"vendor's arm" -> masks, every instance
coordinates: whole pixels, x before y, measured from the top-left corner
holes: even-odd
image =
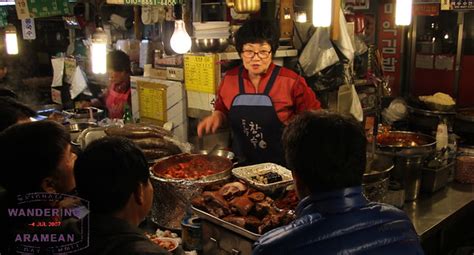
[[[315,94],[313,90],[308,86],[304,78],[300,76],[299,77],[293,91],[293,97],[295,101],[295,109],[296,113],[299,113],[308,110],[314,110],[319,109],[321,108],[321,104],[319,100],[317,99]]]

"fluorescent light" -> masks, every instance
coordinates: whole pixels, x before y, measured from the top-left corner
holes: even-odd
[[[9,24],[5,27],[5,40],[7,52],[10,55],[14,55],[18,54],[18,45],[16,29],[15,25]]]
[[[412,12],[412,0],[397,0],[396,3],[396,14],[395,21],[396,25],[402,26],[406,26],[411,24]]]
[[[102,28],[97,28],[95,33],[94,33],[92,38],[91,55],[92,71],[96,74],[104,74],[106,73],[107,45],[107,36],[103,30]]]
[[[331,25],[332,7],[332,0],[313,0],[312,17],[313,26],[318,27],[328,27]]]

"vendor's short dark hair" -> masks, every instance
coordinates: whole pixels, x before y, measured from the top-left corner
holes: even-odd
[[[362,179],[366,164],[366,139],[364,130],[361,124],[355,120],[352,116],[345,116],[335,113],[330,113],[322,111],[307,111],[296,116],[288,125],[284,131],[282,139],[286,160],[289,168],[299,176],[301,181],[307,188],[313,192],[320,191],[327,191],[361,185]]]
[[[243,50],[243,45],[249,43],[266,43],[271,44],[272,52],[274,55],[279,45],[279,41],[280,33],[278,28],[276,24],[276,20],[272,21],[264,19],[256,18],[247,21],[241,26],[237,32],[235,37],[236,41],[236,49],[240,54]]]
[[[9,193],[17,194],[42,191],[41,184],[44,178],[55,175],[59,165],[70,142],[70,134],[62,125],[56,122],[46,120],[13,125],[0,133],[0,154],[2,158],[1,162],[0,181],[1,185],[4,186]]]
[[[128,55],[124,52],[120,50],[114,50],[107,55],[107,65],[108,69],[119,72],[123,72],[124,71],[128,73],[131,73],[130,59]]]
[[[18,120],[36,116],[36,112],[28,106],[20,102],[9,96],[0,96],[0,132],[4,130],[10,126],[14,125]]]
[[[108,214],[116,212],[123,208],[140,183],[146,183],[150,176],[147,162],[142,152],[131,140],[120,137],[107,137],[94,141],[89,145],[85,149],[78,157],[75,163],[75,175],[77,191],[80,197],[90,201],[90,205],[91,211]]]

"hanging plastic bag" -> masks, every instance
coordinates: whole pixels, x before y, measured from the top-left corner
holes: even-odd
[[[312,36],[303,50],[299,58],[299,62],[306,77],[312,76],[316,74],[320,71],[338,62],[339,60],[336,51],[335,51],[331,42],[329,39],[329,28],[318,27]]]
[[[339,113],[346,114],[350,114],[355,117],[358,121],[363,122],[363,110],[358,96],[354,85],[348,85],[346,84],[339,87],[338,94],[337,109]]]

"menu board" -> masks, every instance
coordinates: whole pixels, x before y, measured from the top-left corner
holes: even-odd
[[[216,70],[217,54],[195,55],[187,54],[184,58],[185,85],[186,90],[200,92],[215,94],[216,86],[216,77],[217,73]]]
[[[141,81],[137,81],[138,96],[139,106],[139,113],[141,120],[150,121],[154,123],[161,124],[167,122],[167,86],[154,82]]]
[[[68,0],[16,0],[16,8],[18,19],[37,18],[55,16],[70,15],[70,9],[68,4]]]
[[[474,10],[474,0],[451,0],[451,3],[452,9],[457,10]]]

